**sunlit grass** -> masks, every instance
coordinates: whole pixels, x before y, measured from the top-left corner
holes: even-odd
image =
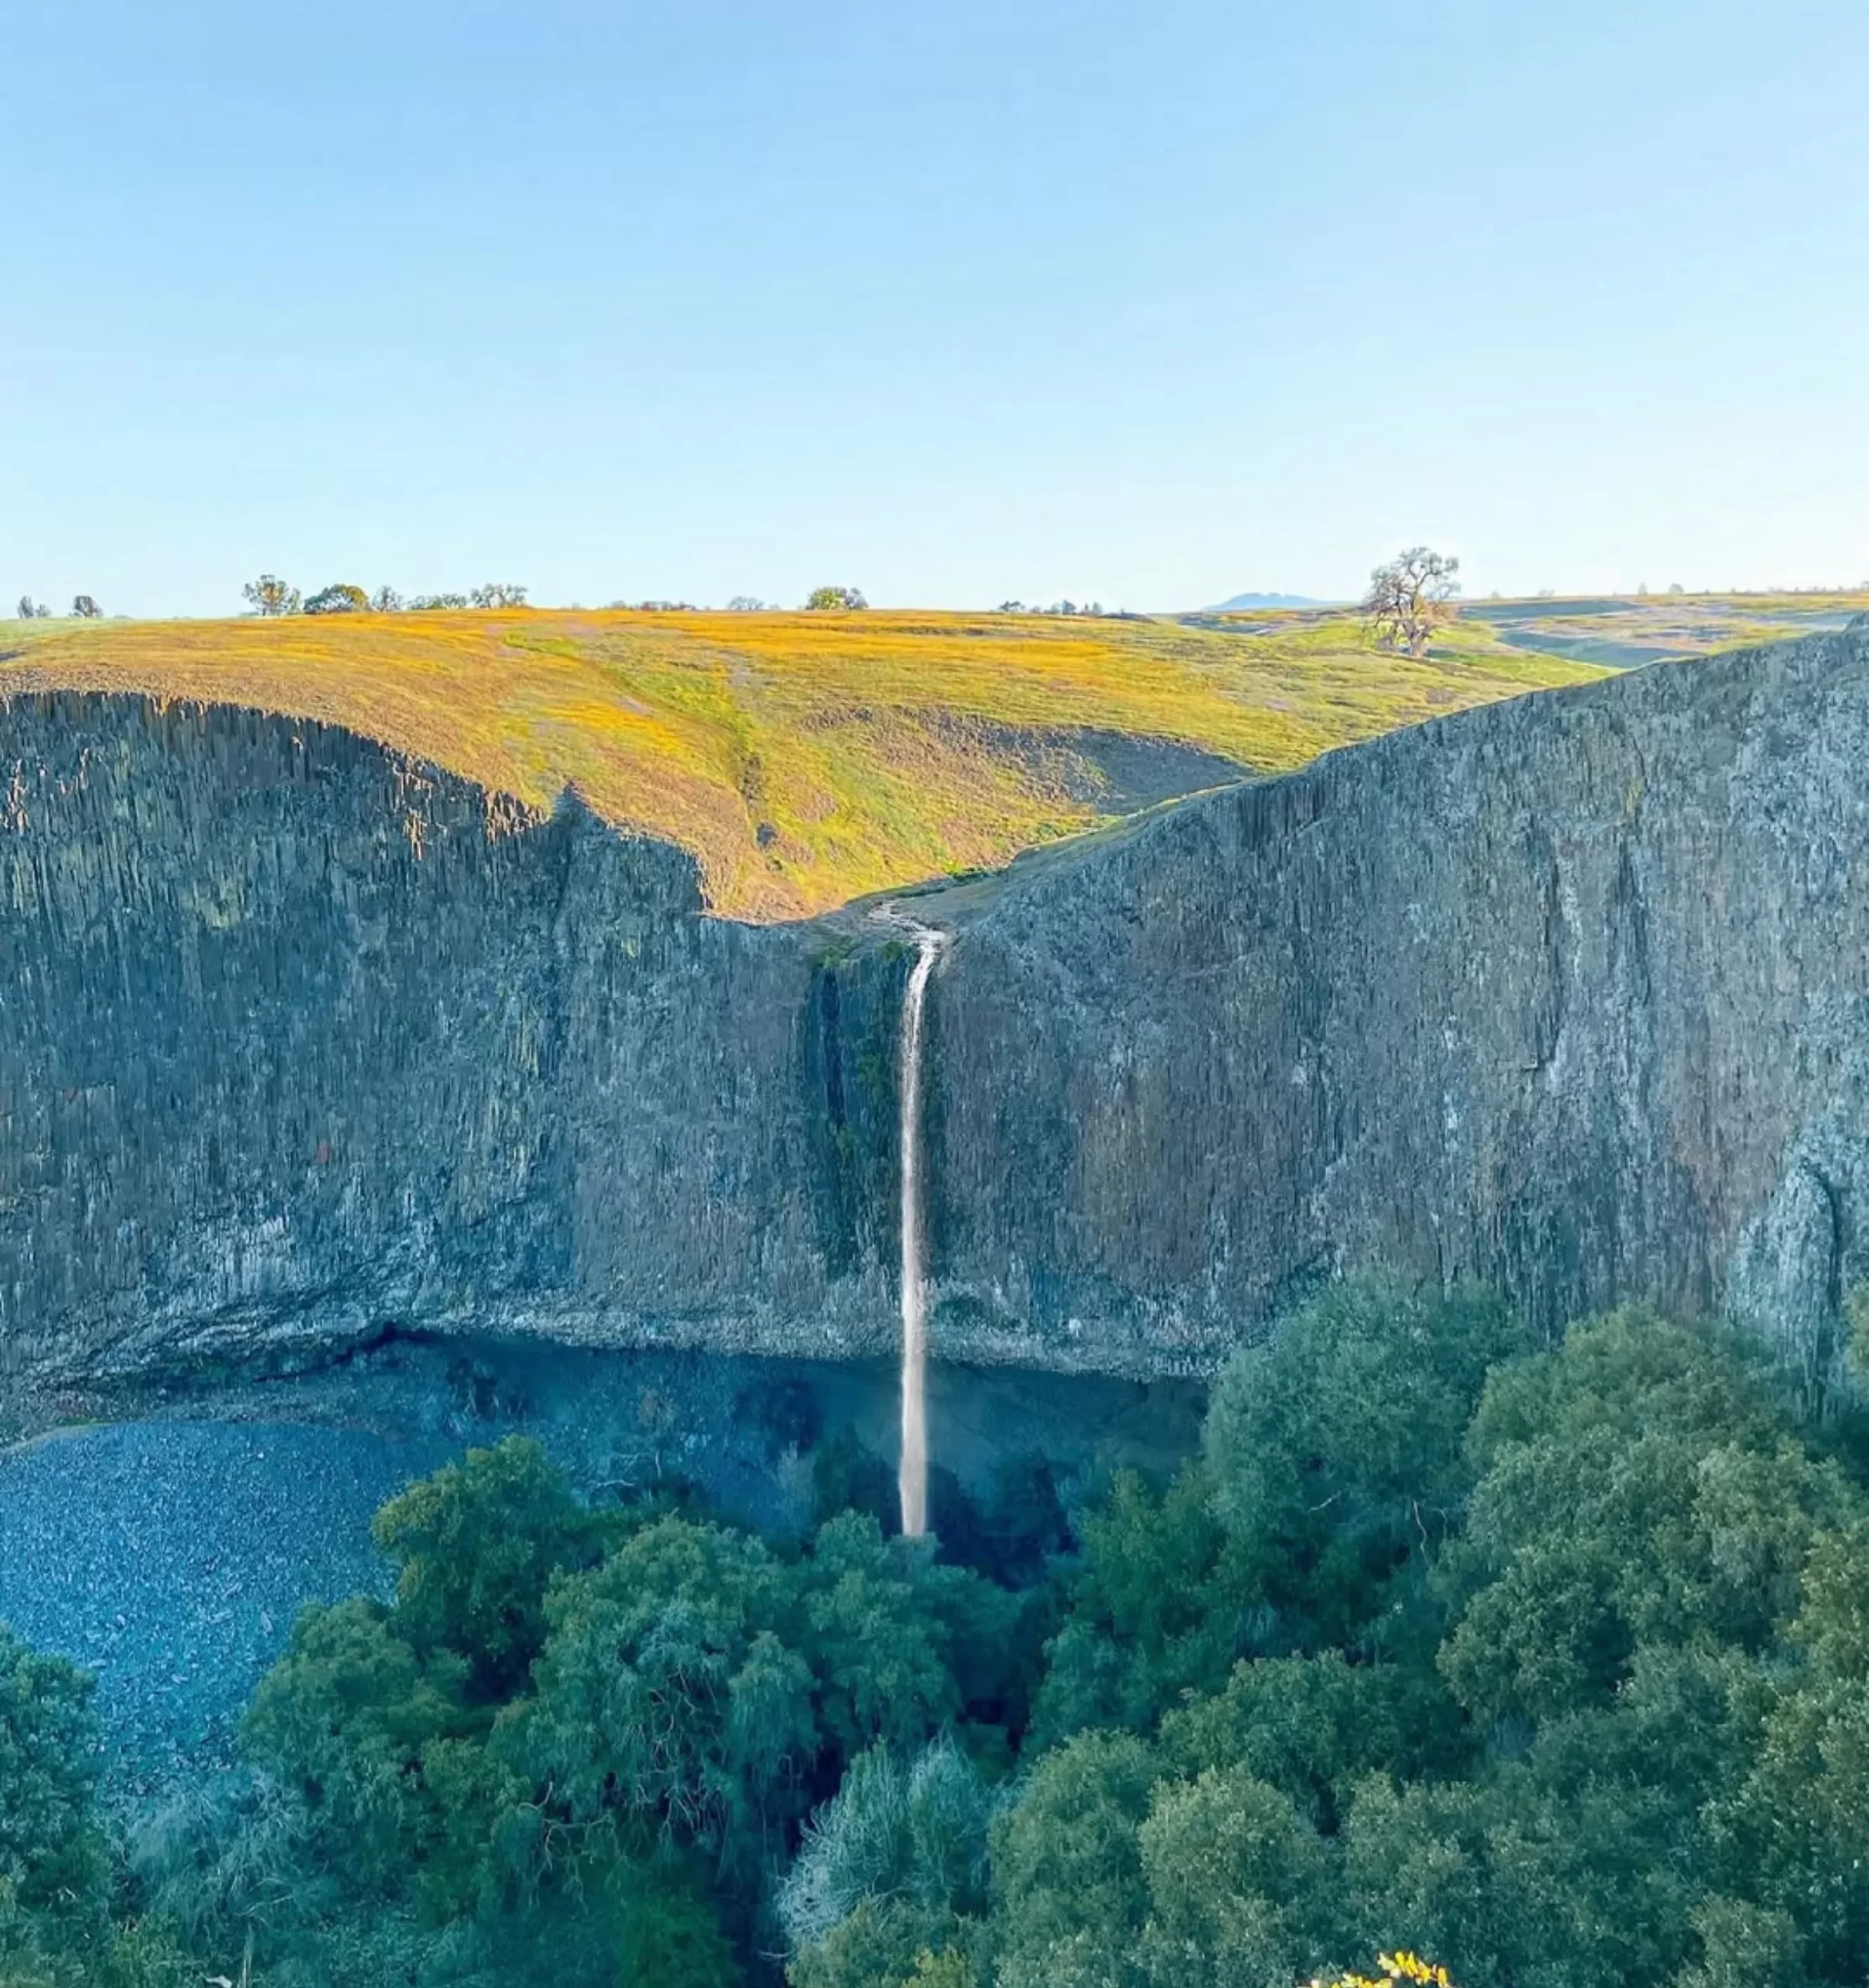
[[[1530,688],[1579,682],[1604,673],[1595,666],[1513,648],[1478,620],[1454,623],[1421,662],[1374,651],[1348,615],[1252,615],[1225,629],[1172,622],[895,613],[806,615],[492,610],[215,621],[0,624],[0,686],[10,693],[54,686],[144,692],[163,699],[238,704],[347,726],[543,808],[569,783],[607,818],[685,845],[700,859],[710,906],[724,915],[766,920],[814,913],[870,891],[1006,861],[1020,850],[1106,821],[1110,811],[1061,780],[1054,748],[1086,728],[1199,748],[1256,772],[1292,769],[1331,746]]]

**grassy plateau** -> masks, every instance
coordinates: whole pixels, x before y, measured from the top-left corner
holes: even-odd
[[[499,610],[214,620],[0,623],[0,696],[57,688],[144,693],[161,700],[248,706],[346,726],[542,809],[571,784],[606,818],[692,850],[716,914],[764,922],[816,915],[861,895],[1005,862],[1021,850],[1107,823],[1149,801],[1242,774],[1293,770],[1330,747],[1531,689],[1579,683],[1633,664],[1839,624],[1869,598],[1789,596],[1473,603],[1419,661],[1373,648],[1353,615],[1329,611],[1131,619],[920,613],[754,613]],[[1138,747],[1153,770],[1139,785],[1132,777]]]

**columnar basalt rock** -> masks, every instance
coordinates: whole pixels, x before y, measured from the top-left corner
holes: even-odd
[[[934,1258],[945,1295],[935,1334],[1104,1365],[1201,1364],[1315,1277],[1360,1266],[1503,1286],[1549,1331],[1579,1312],[1639,1296],[1687,1312],[1722,1309],[1784,1339],[1815,1382],[1833,1367],[1838,1298],[1865,1267],[1861,1221],[1869,1165],[1869,621],[1836,636],[1637,674],[1460,716],[1327,756],[1299,775],[1190,803],[997,906],[958,946],[933,1010]]]
[[[1862,1266],[1869,1116],[1869,627],[1494,706],[1331,755],[1301,773],[1189,802],[953,897],[937,919],[957,933],[928,990],[926,1123],[932,1343],[936,1355],[1144,1373],[1201,1371],[1315,1278],[1363,1265],[1503,1284],[1544,1326],[1627,1296],[1736,1314],[1784,1339],[1816,1382],[1834,1366],[1838,1304]],[[609,830],[571,797],[544,820],[345,732],[251,713],[73,695],[16,700],[0,724],[0,1373],[79,1378],[315,1356],[386,1331],[539,1333],[575,1342],[869,1354],[893,1351],[897,1330],[896,1044],[911,951],[848,924],[752,928],[706,916],[685,856]]]
[[[895,967],[839,975],[818,933],[738,926],[703,916],[693,864],[674,850],[613,834],[571,797],[544,821],[345,732],[227,709],[161,710],[136,700],[58,697],[14,702],[4,718],[12,801],[0,832],[0,1347],[7,1366],[78,1376],[312,1356],[388,1330],[544,1333],[568,1340],[881,1350],[893,1349]]]

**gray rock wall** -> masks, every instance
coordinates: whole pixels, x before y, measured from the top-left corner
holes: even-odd
[[[1724,1307],[1790,1341],[1815,1379],[1831,1364],[1839,1295],[1864,1268],[1860,1220],[1869,1169],[1869,622],[1842,634],[1499,704],[1330,755],[1298,775],[1188,804],[1001,903],[955,947],[935,987],[940,1319],[957,1336],[1102,1364],[1200,1363],[1317,1275],[1367,1265],[1503,1285],[1545,1326],[1630,1297],[1694,1312]]]
[[[10,1368],[91,1377],[140,1368],[280,1358],[403,1330],[539,1331],[569,1340],[876,1350],[892,1311],[873,1212],[893,1197],[893,962],[840,978],[818,932],[744,927],[702,916],[692,864],[665,846],[614,835],[571,800],[542,822],[345,732],[228,710],[160,710],[137,699],[19,700],[6,710],[0,776],[12,797],[0,821],[0,1354]]]
[[[1127,832],[916,908],[959,929],[931,990],[929,1106],[935,1346],[947,1355],[1142,1373],[1200,1370],[1316,1277],[1365,1264],[1503,1284],[1543,1324],[1632,1295],[1691,1311],[1725,1306],[1785,1340],[1817,1380],[1833,1366],[1839,1297],[1863,1267],[1860,1218],[1869,1172],[1869,628],[1495,706],[1330,756],[1301,774],[1186,803]],[[0,1373],[80,1378],[307,1355],[384,1331],[531,1332],[583,1343],[871,1354],[895,1335],[895,1028],[905,959],[854,926],[752,929],[704,917],[686,858],[606,830],[573,800],[541,822],[343,732],[244,713],[74,696],[16,700],[0,727]]]

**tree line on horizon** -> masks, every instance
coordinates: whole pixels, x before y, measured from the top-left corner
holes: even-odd
[[[36,601],[29,594],[23,594],[17,603],[16,617],[23,620],[51,618],[54,611],[48,603]],[[75,596],[69,613],[71,618],[95,619],[101,617],[102,610],[96,600],[90,595],[81,593]]]
[[[267,619],[303,614],[418,612],[443,610],[522,608],[528,605],[529,588],[512,583],[488,582],[466,593],[438,593],[406,596],[386,584],[373,593],[353,583],[333,583],[307,596],[290,582],[269,572],[242,586],[249,613]],[[804,604],[804,612],[866,610],[870,604],[860,589],[846,586],[825,586],[814,589]],[[699,611],[691,602],[650,599],[636,602],[618,600],[610,606],[648,612]],[[775,604],[748,594],[729,600],[728,612],[776,611]]]
[[[242,586],[249,613],[267,619],[301,614],[381,613],[445,609],[523,607],[527,603],[528,588],[508,582],[488,582],[467,593],[440,593],[407,597],[387,584],[371,593],[353,583],[332,583],[306,597],[297,586],[269,572]]]
[[[1409,547],[1374,570],[1369,586],[1355,607],[1374,645],[1418,659],[1425,657],[1435,634],[1460,611],[1459,560],[1424,545]],[[242,586],[248,613],[267,619],[295,615],[523,608],[529,605],[530,589],[509,582],[488,582],[467,591],[408,595],[387,584],[371,591],[353,583],[332,583],[307,596],[289,581],[268,572]],[[1009,596],[993,610],[1003,614],[1065,617],[1146,619],[1093,600],[1079,603],[1066,597],[1044,606]],[[870,604],[861,589],[846,585],[813,588],[801,612],[848,612],[867,610]],[[612,600],[610,607],[652,613],[706,612],[694,602],[678,598]],[[726,601],[725,611],[738,613],[783,612],[780,603],[741,593]],[[50,619],[55,612],[49,604],[23,593],[15,611],[20,620]],[[74,597],[68,615],[82,620],[101,618],[102,611],[94,596],[81,593]],[[1666,589],[1667,596],[1680,596],[1686,590],[1676,582]],[[1849,590],[1814,588],[1779,591],[1822,593]],[[1633,597],[1652,598],[1645,582]],[[1555,598],[1555,590],[1546,588],[1531,598]]]
[[[1423,546],[1411,548],[1375,570],[1359,609],[1378,645],[1423,656],[1434,630],[1457,612],[1458,561]],[[387,583],[371,591],[354,583],[335,582],[305,596],[298,586],[273,573],[264,573],[241,588],[249,614],[265,619],[305,615],[523,608],[529,604],[529,588],[513,583],[488,582],[469,591],[405,595]],[[1131,618],[1095,600],[1081,604],[1065,598],[1044,606],[1008,597],[995,610],[1002,613],[1089,618]],[[854,586],[826,585],[811,590],[802,612],[861,611],[870,606],[863,592]],[[659,598],[612,602],[611,606],[647,612],[700,612],[694,603]],[[777,604],[752,595],[736,595],[725,604],[729,612],[779,612]],[[21,619],[50,618],[52,609],[23,594],[17,607]],[[78,595],[70,611],[75,618],[98,618],[102,612],[92,596]]]

